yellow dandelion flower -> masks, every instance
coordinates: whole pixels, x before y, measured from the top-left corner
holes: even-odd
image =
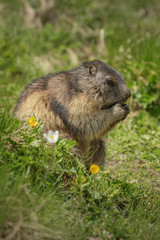
[[[36,117],[31,117],[28,121],[28,122],[30,126],[30,127],[35,128],[38,124],[38,123],[35,118]]]
[[[98,173],[100,169],[99,166],[100,165],[92,164],[90,167],[90,171],[93,175],[94,174]]]

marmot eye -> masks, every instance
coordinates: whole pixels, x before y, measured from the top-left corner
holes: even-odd
[[[107,76],[106,79],[107,83],[111,86],[113,87],[114,86],[114,82],[112,80],[110,76]]]

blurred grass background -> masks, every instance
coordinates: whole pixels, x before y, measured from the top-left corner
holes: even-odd
[[[156,0],[127,0],[117,1],[101,0],[100,2],[93,0],[83,1],[71,0],[54,0],[0,0],[0,104],[1,108],[0,129],[0,173],[0,239],[10,240],[25,239],[64,239],[99,240],[103,239],[122,240],[128,239],[137,240],[160,240],[160,235],[160,184],[159,180],[160,174],[160,22],[160,2]],[[40,128],[32,130],[27,126],[12,118],[12,111],[22,90],[33,79],[46,74],[70,69],[91,58],[99,59],[111,65],[123,74],[132,93],[132,97],[129,101],[131,112],[130,116],[116,127],[107,137],[107,170],[100,172],[95,178],[86,171],[83,165],[74,158],[70,148],[75,144],[70,141],[59,140],[55,148],[55,159],[51,171],[48,171],[51,153],[50,147],[43,143],[38,147],[34,147],[29,144],[41,136]],[[81,179],[85,176],[87,180],[84,185],[80,180],[75,184],[76,179]]]

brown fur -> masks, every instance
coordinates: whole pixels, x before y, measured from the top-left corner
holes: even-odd
[[[128,106],[124,103],[131,95],[122,75],[110,66],[98,60],[93,60],[95,61],[85,62],[78,67],[72,70],[49,75],[35,80],[26,87],[20,98],[15,109],[15,116],[21,120],[27,120],[33,115],[40,119],[44,123],[45,131],[50,130],[58,130],[61,137],[73,139],[77,141],[77,146],[75,150],[76,154],[86,162],[86,166],[92,163],[103,164],[105,160],[105,151],[104,142],[100,139],[106,134],[120,121],[126,118],[129,112]]]

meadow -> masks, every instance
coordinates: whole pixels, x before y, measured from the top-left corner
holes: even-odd
[[[25,1],[11,0],[0,0],[0,123],[0,240],[36,240],[76,240],[160,240],[160,234],[160,79],[160,4],[158,0],[128,0],[116,1],[103,0],[99,2],[94,0],[46,1],[31,0]],[[106,137],[106,151],[107,155],[106,166],[95,175],[86,170],[84,165],[75,158],[72,152],[72,148],[76,143],[70,140],[60,139],[54,144],[53,162],[50,166],[52,155],[52,147],[44,141],[42,132],[43,124],[39,122],[35,128],[31,128],[28,122],[20,122],[13,117],[13,110],[20,94],[28,83],[34,79],[48,74],[70,69],[89,59],[99,59],[111,65],[123,74],[132,93],[132,97],[128,101],[131,111],[130,115],[123,122],[118,124]]]

